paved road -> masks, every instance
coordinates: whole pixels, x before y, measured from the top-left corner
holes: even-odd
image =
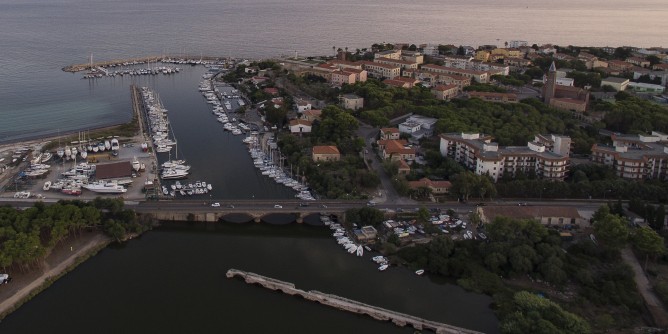
[[[376,128],[366,124],[363,124],[358,128],[357,135],[365,140],[364,160],[371,160],[370,167],[376,172],[380,179],[381,185],[379,189],[380,195],[378,193],[374,194],[372,201],[377,203],[394,204],[409,204],[413,205],[417,203],[416,201],[400,196],[395,190],[390,177],[383,168],[379,157],[374,152],[372,148],[372,144],[376,137],[379,130]]]

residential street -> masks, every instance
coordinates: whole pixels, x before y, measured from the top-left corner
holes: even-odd
[[[358,127],[357,135],[365,140],[365,147],[364,156],[365,160],[371,160],[371,167],[379,176],[381,183],[379,193],[376,193],[372,201],[376,203],[391,204],[413,204],[417,203],[416,201],[402,197],[397,193],[392,184],[391,178],[385,171],[379,158],[373,151],[372,145],[378,133],[378,129],[366,124],[361,123],[359,129]]]

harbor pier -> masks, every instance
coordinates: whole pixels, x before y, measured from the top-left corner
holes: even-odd
[[[307,291],[296,288],[294,284],[253,273],[235,269],[229,269],[226,274],[227,278],[242,277],[247,284],[258,284],[270,290],[279,291],[292,296],[300,296],[307,300],[318,302],[318,303],[354,313],[367,315],[377,320],[386,321],[391,321],[396,325],[402,327],[409,325],[418,330],[429,330],[439,334],[462,333],[482,333],[475,331],[424,319],[414,316],[370,305],[345,298],[313,290]]]

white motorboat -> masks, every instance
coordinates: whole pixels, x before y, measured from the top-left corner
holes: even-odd
[[[81,158],[85,159],[87,158],[87,154],[89,154],[85,151],[87,150],[82,150],[80,153]]]
[[[78,155],[78,150],[76,146],[73,146],[71,149],[71,155],[72,157],[76,157],[77,153]]]
[[[117,184],[109,183],[101,181],[100,182],[90,183],[81,187],[91,191],[101,193],[114,193],[114,194],[127,192],[126,188]]]
[[[356,255],[359,256],[363,256],[363,251],[364,253],[363,245],[362,247],[361,245],[357,247],[356,251]]]
[[[100,152],[101,152],[105,151],[106,147],[106,146],[103,142],[99,142],[101,143],[98,143],[97,147]]]
[[[133,170],[135,170],[137,173],[140,170],[141,166],[140,162],[138,161],[136,157],[134,157],[133,161],[131,163]]]
[[[47,181],[47,183],[46,181],[43,187],[43,190],[47,191],[50,190],[51,184],[52,184],[51,181]]]
[[[69,159],[70,155],[71,157],[72,152],[69,146],[66,146],[64,151],[65,157]]]
[[[423,269],[419,269],[415,271],[416,274],[420,276],[424,274],[425,272],[425,270]]]
[[[386,264],[384,264],[382,265],[378,268],[379,271],[383,271],[387,269],[390,266]]]
[[[104,146],[106,150],[110,150],[111,148],[111,144],[109,140],[105,140],[104,142]]]
[[[48,152],[45,152],[42,156],[41,162],[44,163],[48,161],[52,158],[52,154]]]
[[[117,151],[119,148],[119,141],[115,138],[114,137],[111,141],[111,149],[115,151]]]

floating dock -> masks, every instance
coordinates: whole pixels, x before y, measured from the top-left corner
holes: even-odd
[[[227,278],[242,277],[247,284],[258,284],[268,289],[285,293],[294,296],[300,296],[307,300],[318,302],[318,303],[354,313],[367,315],[377,320],[386,321],[390,320],[396,325],[402,327],[409,325],[418,330],[430,330],[438,334],[463,333],[482,333],[446,324],[428,320],[402,313],[366,304],[338,296],[324,293],[313,290],[307,292],[296,288],[294,284],[267,277],[257,274],[234,269],[229,269],[226,274]]]

